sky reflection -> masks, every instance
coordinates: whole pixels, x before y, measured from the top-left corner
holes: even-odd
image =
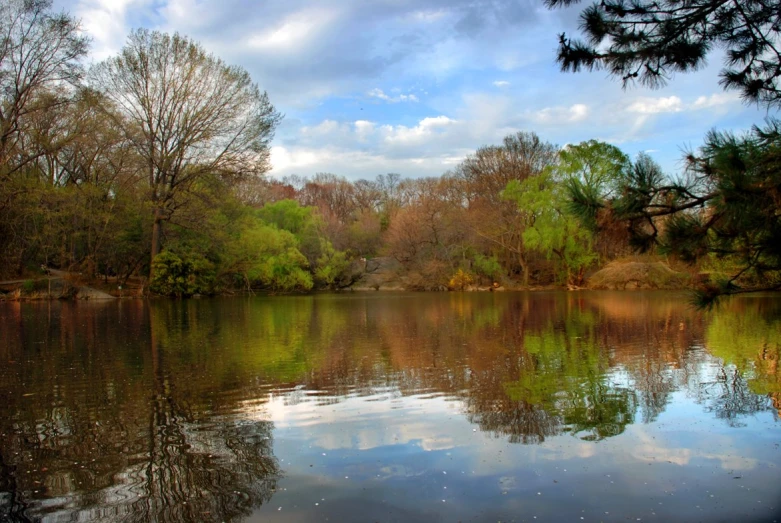
[[[247,521],[606,521],[643,520],[772,521],[780,511],[781,426],[778,416],[781,381],[776,366],[781,349],[781,303],[777,298],[734,300],[728,308],[705,315],[689,309],[677,294],[560,293],[475,295],[449,293],[433,295],[380,294],[89,304],[0,304],[0,383],[0,520]]]

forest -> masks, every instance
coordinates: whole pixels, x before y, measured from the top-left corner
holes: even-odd
[[[351,288],[377,269],[391,267],[404,289],[432,290],[553,285],[582,286],[588,274],[612,261],[641,252],[669,262],[687,262],[705,297],[748,290],[779,288],[781,263],[779,125],[773,120],[745,135],[711,132],[702,149],[687,155],[685,173],[670,177],[645,153],[631,159],[614,145],[593,140],[559,147],[529,131],[512,132],[499,144],[484,144],[439,178],[405,178],[397,173],[369,174],[356,182],[331,172],[281,178],[270,177],[270,143],[283,116],[243,68],[229,65],[186,36],[139,29],[132,32],[120,54],[86,68],[90,44],[71,15],[52,11],[50,1],[10,1],[2,5],[0,63],[0,279],[32,279],[51,269],[162,295],[185,296],[259,290],[282,292]]]

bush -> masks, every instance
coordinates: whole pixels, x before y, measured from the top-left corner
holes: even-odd
[[[210,294],[213,290],[215,279],[215,272],[213,264],[201,256],[195,255],[183,259],[171,251],[163,251],[155,257],[152,263],[153,268],[150,286],[151,291],[161,295],[181,297],[190,296],[194,294]]]
[[[447,286],[452,290],[464,290],[464,288],[470,285],[474,282],[473,276],[469,273],[459,268],[454,275],[450,280]]]
[[[478,254],[474,257],[473,264],[473,269],[479,276],[483,276],[493,281],[495,281],[501,277],[503,273],[503,270],[498,260],[494,256],[488,257]]]

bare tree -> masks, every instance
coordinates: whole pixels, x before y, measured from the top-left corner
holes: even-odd
[[[38,96],[45,90],[50,90],[55,87],[78,82],[84,73],[79,60],[86,55],[88,48],[88,39],[80,33],[78,22],[66,14],[50,14],[51,0],[4,0],[0,5],[0,178],[4,180],[32,159],[17,147],[23,133],[21,119],[33,112],[43,112],[68,100],[64,96]]]
[[[115,104],[124,118],[117,121],[145,162],[154,217],[152,234],[151,259],[160,251],[162,223],[171,219],[177,208],[186,204],[188,193],[196,182],[202,182],[211,177],[232,180],[261,175],[269,169],[269,143],[281,116],[243,68],[226,64],[186,37],[139,29],[131,33],[125,46],[119,55],[97,65],[91,73],[91,82]]]

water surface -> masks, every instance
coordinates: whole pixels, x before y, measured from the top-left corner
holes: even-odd
[[[714,313],[699,313],[688,307],[686,295],[666,293],[448,293],[442,294],[372,293],[177,301],[82,303],[0,303],[0,520],[41,521],[774,521],[781,512],[781,374],[781,299],[773,296],[736,298]]]

